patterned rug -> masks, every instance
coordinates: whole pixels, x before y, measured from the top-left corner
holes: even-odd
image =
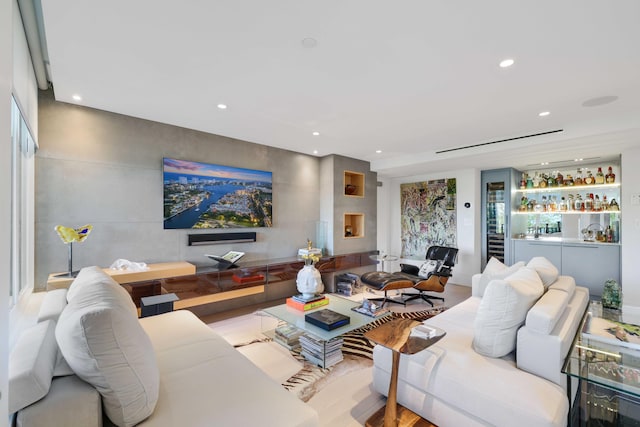
[[[302,400],[306,402],[318,392],[336,379],[354,371],[373,366],[372,353],[374,344],[364,337],[364,333],[394,319],[401,318],[408,318],[423,321],[444,311],[447,307],[437,307],[432,309],[422,311],[401,313],[392,312],[392,315],[377,319],[373,322],[343,335],[344,342],[342,348],[344,360],[328,368],[321,368],[305,359],[300,353],[300,349],[291,351],[291,355],[304,365],[302,369],[282,384],[286,389],[294,393]],[[272,338],[265,338],[251,343],[272,341]]]

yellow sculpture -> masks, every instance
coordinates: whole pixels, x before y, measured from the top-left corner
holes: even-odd
[[[83,242],[88,236],[92,229],[92,225],[86,225],[75,229],[67,227],[60,225],[56,225],[55,230],[59,236],[65,244],[76,242]]]
[[[72,265],[72,244],[75,242],[83,242],[88,236],[92,229],[92,225],[87,224],[81,227],[74,228],[58,225],[54,228],[58,235],[64,243],[69,245],[68,264],[69,273],[64,273],[57,276],[58,277],[75,277],[78,272],[73,272]]]

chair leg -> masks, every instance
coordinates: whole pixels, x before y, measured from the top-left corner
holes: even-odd
[[[420,293],[403,293],[402,296],[409,296],[409,298],[405,299],[405,303],[412,300],[420,298],[429,304],[430,304],[433,308],[434,304],[431,300],[440,300],[444,302],[444,298],[435,296],[428,295],[422,292],[418,292]]]
[[[409,298],[405,299],[405,303],[422,297],[422,293],[402,293],[402,296],[409,296]]]
[[[444,298],[425,294],[421,294],[422,299],[424,300],[433,306],[433,302],[430,300],[440,300],[443,302],[444,302]]]
[[[373,301],[383,301],[380,307],[384,307],[384,305],[388,302],[399,304],[406,306],[406,301],[402,300],[396,300],[388,297],[387,292],[386,290],[383,298],[371,298],[368,300]]]

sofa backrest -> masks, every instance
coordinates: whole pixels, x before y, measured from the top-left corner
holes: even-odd
[[[589,293],[587,288],[575,286],[574,278],[567,276],[561,276],[528,312],[525,324],[518,332],[516,353],[517,367],[523,370],[547,379],[566,389],[566,377],[561,371],[566,356],[572,343],[589,301]]]

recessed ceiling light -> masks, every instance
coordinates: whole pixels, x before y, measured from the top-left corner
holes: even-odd
[[[611,95],[613,96],[604,96],[593,98],[583,102],[581,106],[588,107],[592,107],[604,105],[611,103],[617,100],[619,96],[615,96]]]
[[[313,134],[311,135],[315,136],[319,136],[321,134],[317,131],[315,131],[311,133]]]
[[[218,103],[217,108],[225,110],[223,109],[227,109],[227,105],[225,104],[219,104]]]
[[[499,65],[501,68],[505,68],[509,67],[513,65],[515,61],[512,59],[505,59],[501,61]]]
[[[73,100],[74,100],[78,102],[79,102],[83,99],[82,98],[80,95],[76,94],[72,95]]]
[[[544,117],[550,115],[550,112],[548,111],[542,111],[544,112],[540,112],[539,115],[540,117]]]
[[[577,158],[573,160],[575,161],[573,162],[579,162],[584,160],[581,158]]]
[[[318,150],[313,150],[313,154],[318,154]]]
[[[540,165],[543,166],[550,164],[547,162],[541,162]]]
[[[378,154],[382,153],[382,150],[376,150],[377,155]]]

